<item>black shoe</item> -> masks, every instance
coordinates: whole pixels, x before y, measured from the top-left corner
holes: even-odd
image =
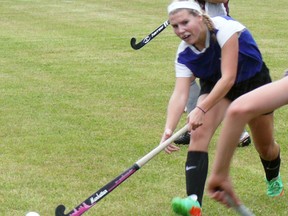
[[[175,140],[174,143],[177,144],[181,144],[186,145],[190,143],[190,134],[191,133],[187,132],[185,133],[178,137],[179,138]]]

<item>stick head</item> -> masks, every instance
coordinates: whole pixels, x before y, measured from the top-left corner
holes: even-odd
[[[55,211],[55,216],[69,216],[65,214],[64,215],[65,209],[66,209],[64,205],[61,205],[57,206],[57,207]]]
[[[133,49],[136,50],[140,49],[142,46],[138,46],[141,45],[141,41],[140,44],[136,44],[136,38],[132,37],[134,38],[131,38],[130,44]]]

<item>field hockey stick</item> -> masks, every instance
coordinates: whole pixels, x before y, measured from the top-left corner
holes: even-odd
[[[83,202],[68,213],[64,214],[65,210],[65,206],[64,205],[60,205],[56,208],[55,212],[55,216],[79,216],[90,209],[93,206],[97,203],[103,198],[111,192],[122,183],[138,170],[159,153],[166,147],[181,135],[188,131],[188,125],[186,125],[178,131],[165,141],[159,145],[143,157],[133,164],[134,165],[122,173],[103,187],[93,194]]]
[[[237,213],[242,216],[256,216],[243,204],[237,205],[231,197],[227,193],[226,195],[226,199],[228,203],[236,212]]]
[[[155,30],[143,39],[142,40],[142,41],[136,44],[136,38],[132,37],[130,43],[132,48],[136,50],[140,49],[141,48],[149,42],[165,29],[169,24],[169,20],[166,21],[162,24]]]

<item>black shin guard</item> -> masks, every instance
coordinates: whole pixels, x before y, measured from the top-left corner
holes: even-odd
[[[269,181],[278,176],[279,174],[280,166],[281,162],[280,153],[279,154],[276,159],[275,159],[271,161],[267,161],[265,160],[260,157],[262,164],[263,165],[266,176],[266,179]]]
[[[190,151],[192,152],[188,152],[185,171],[186,169],[186,188],[187,194],[188,196],[193,194],[197,194],[198,200],[201,206],[202,206],[202,201],[204,190],[206,180],[208,171],[208,152]]]

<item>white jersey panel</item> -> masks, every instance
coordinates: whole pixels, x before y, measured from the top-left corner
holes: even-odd
[[[189,46],[186,42],[182,41],[181,42],[178,48],[176,57],[175,62],[175,67],[176,77],[192,77],[193,73],[191,71],[186,65],[182,64],[177,61],[178,55],[180,53]]]
[[[241,33],[246,27],[240,23],[234,20],[228,20],[222,17],[213,17],[212,20],[214,24],[217,31],[216,35],[217,39],[218,42],[221,48],[222,48],[227,41],[233,34],[237,33]]]
[[[183,64],[181,64],[177,62],[175,64],[176,77],[192,77],[193,73],[191,72],[189,68],[188,68]]]

